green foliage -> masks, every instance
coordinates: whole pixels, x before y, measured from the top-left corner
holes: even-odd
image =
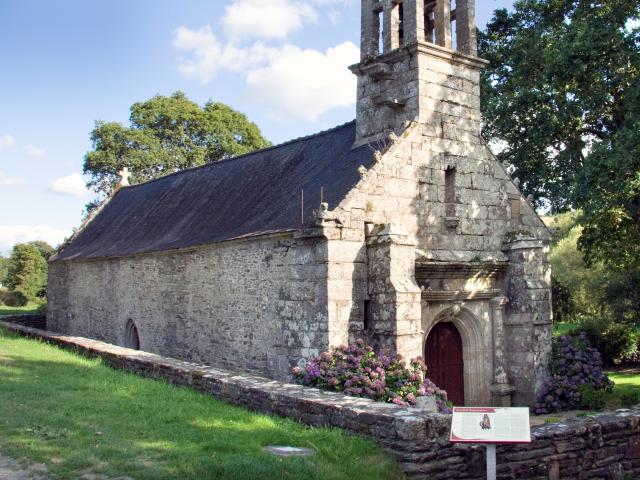
[[[637,330],[631,325],[615,322],[609,318],[605,317],[590,317],[583,320],[578,330],[586,333],[591,345],[599,351],[602,356],[605,365],[612,365],[621,362],[624,358],[632,355],[637,352],[638,342],[640,339]]]
[[[246,116],[221,103],[208,102],[202,107],[191,101],[181,92],[177,92],[168,97],[158,95],[147,101],[133,104],[130,110],[130,128],[117,123],[98,121],[91,133],[92,150],[87,153],[84,160],[84,173],[91,176],[87,186],[98,194],[107,195],[112,191],[119,178],[117,172],[126,165],[133,173],[131,182],[138,183],[189,168],[250,152],[269,145],[256,125],[248,120]]]
[[[287,419],[248,411],[187,388],[179,388],[166,383],[110,369],[97,359],[90,359],[32,340],[21,338],[0,328],[0,377],[2,381],[0,399],[1,451],[5,455],[47,465],[47,476],[60,479],[93,478],[135,478],[139,480],[200,479],[288,479],[377,480],[402,478],[401,473],[392,458],[372,441],[337,429],[308,427]],[[265,453],[262,448],[269,445],[286,445],[313,448],[315,455],[303,458],[280,458]]]
[[[10,291],[15,294],[23,297],[22,302],[13,306],[20,306],[25,305],[28,301],[33,300],[46,294],[47,277],[48,268],[46,255],[49,250],[54,250],[43,242],[34,243],[16,244],[13,249],[9,261],[9,266],[7,276],[7,286]]]
[[[595,389],[591,384],[584,384],[577,387],[580,395],[580,405],[585,408],[598,411],[603,409],[607,403],[608,393],[605,389]]]
[[[636,390],[637,391],[630,391],[624,392],[619,395],[619,399],[622,406],[626,408],[630,408],[640,404],[640,391]]]
[[[11,291],[4,289],[0,289],[0,304],[9,307],[23,307],[28,304],[28,300],[22,293]]]
[[[601,264],[594,264],[588,267],[581,253],[576,246],[583,228],[577,224],[579,212],[567,212],[553,217],[549,226],[555,230],[550,257],[553,275],[553,284],[557,297],[553,299],[558,321],[571,321],[582,315],[597,315],[602,313],[607,301],[608,270]]]
[[[551,285],[552,289],[552,299],[553,313],[555,322],[564,322],[568,320],[570,321],[575,310],[575,305],[570,288],[558,282],[554,275],[552,279]]]
[[[553,217],[548,225],[555,230],[550,259],[553,273],[553,294],[554,312],[557,321],[564,321],[580,323],[584,317],[606,317],[618,323],[633,324],[640,324],[640,291],[637,287],[640,283],[640,269],[630,268],[620,269],[613,265],[598,261],[587,263],[582,252],[577,248],[584,228],[579,224],[582,212],[567,212]]]
[[[611,195],[629,200],[637,170],[637,128],[630,120],[638,106],[636,95],[640,62],[640,46],[638,29],[627,28],[630,20],[638,17],[639,0],[611,0],[596,2],[589,0],[518,0],[512,13],[499,9],[480,38],[479,54],[491,62],[482,79],[484,133],[490,142],[506,145],[499,157],[511,164],[525,194],[533,194],[538,205],[545,204],[558,211],[571,207],[574,201],[585,209],[587,226],[594,225],[585,232],[599,238],[595,225],[619,224],[612,236],[629,248],[628,237],[637,238],[631,222],[633,215],[626,203],[621,211],[609,208]],[[584,245],[602,245],[602,260],[606,259],[610,244],[590,241]],[[617,178],[625,179],[626,192],[617,195]],[[584,199],[597,192],[593,207]]]
[[[55,249],[50,245],[43,241],[33,241],[28,243],[35,247],[42,256],[47,260],[55,253]]]
[[[0,286],[4,286],[6,282],[6,276],[8,272],[9,260],[9,259],[4,257],[0,255]]]

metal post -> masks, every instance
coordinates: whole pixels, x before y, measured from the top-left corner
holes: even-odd
[[[486,444],[486,462],[487,476],[487,480],[496,480],[496,444]]]

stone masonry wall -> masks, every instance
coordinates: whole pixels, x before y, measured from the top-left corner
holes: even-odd
[[[510,262],[505,283],[510,302],[506,305],[506,319],[505,324],[506,334],[510,341],[506,345],[507,368],[517,390],[514,396],[515,402],[531,405],[535,400],[531,393],[540,389],[547,376],[546,370],[551,354],[551,339],[553,327],[551,312],[551,270],[549,257],[550,247],[548,242],[525,237],[524,239],[514,239],[504,246]],[[534,389],[528,388],[532,382]]]
[[[276,378],[287,378],[292,363],[320,352],[329,345],[330,328],[327,323],[327,243],[317,238],[294,238],[290,235],[257,238],[220,244],[182,252],[141,255],[126,258],[76,262],[55,262],[50,265],[49,288],[49,329],[65,333],[93,338],[124,346],[125,326],[129,319],[136,323],[142,350],[204,363],[232,370],[258,373]]]
[[[64,336],[0,321],[0,325],[26,336],[34,337],[86,355],[101,357],[112,367],[190,387],[212,395],[223,400],[256,410],[288,417],[310,425],[340,427],[371,437],[396,458],[408,479],[427,479],[438,480],[461,479],[481,480],[485,478],[484,449],[476,445],[454,445],[449,443],[450,415],[425,414],[414,408],[406,408],[270,380],[256,376],[235,374],[203,365],[184,362],[148,353],[123,348],[84,338]],[[640,474],[640,410],[620,410],[615,412],[532,428],[532,444],[497,447],[497,479],[543,480],[608,479],[638,478]]]

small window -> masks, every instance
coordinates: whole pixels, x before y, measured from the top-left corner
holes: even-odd
[[[136,350],[140,350],[140,343],[138,331],[137,327],[133,321],[129,320],[127,323],[125,330],[125,347]]]
[[[455,213],[456,193],[455,189],[456,177],[456,171],[455,167],[448,167],[445,171],[445,215],[448,217],[455,217]]]
[[[404,43],[404,7],[402,3],[398,5],[399,11],[399,44],[401,47]]]
[[[370,300],[365,300],[364,303],[364,309],[363,326],[364,330],[369,330],[371,326],[371,323]]]
[[[378,54],[380,54],[384,53],[384,16],[382,11],[381,10],[378,14],[378,27],[377,31],[378,43]]]

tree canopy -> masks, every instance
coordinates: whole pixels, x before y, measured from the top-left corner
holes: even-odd
[[[639,33],[631,21],[638,17],[639,0],[520,0],[515,3],[513,13],[499,9],[480,37],[479,53],[491,63],[483,75],[483,111],[485,123],[484,133],[488,140],[504,147],[498,156],[512,164],[526,194],[532,194],[539,204],[546,203],[554,211],[562,211],[574,205],[579,176],[588,163],[588,153],[595,146],[608,144],[624,130],[630,127],[629,116],[633,109],[640,65]]]
[[[118,173],[122,167],[128,167],[133,173],[131,181],[135,184],[189,168],[243,154],[269,145],[256,125],[248,120],[246,116],[221,103],[209,101],[202,107],[188,99],[183,92],[177,92],[169,96],[156,96],[147,101],[133,104],[130,110],[130,127],[116,122],[97,121],[91,135],[92,149],[84,157],[84,173],[91,176],[87,186],[97,194],[104,195],[111,193],[119,178]]]
[[[589,262],[603,261],[624,268],[640,265],[640,59],[639,0],[520,0],[515,3],[513,13],[499,9],[480,37],[479,54],[491,62],[482,78],[484,134],[490,142],[501,147],[499,158],[511,164],[525,194],[532,194],[538,206],[546,206],[552,213],[580,207],[583,227],[578,244]]]
[[[16,244],[13,248],[9,261],[8,270],[6,277],[6,285],[9,290],[19,294],[26,300],[33,300],[44,295],[46,291],[48,267],[47,262],[47,258],[48,252],[53,252],[53,248],[44,242],[33,242],[29,243]]]

